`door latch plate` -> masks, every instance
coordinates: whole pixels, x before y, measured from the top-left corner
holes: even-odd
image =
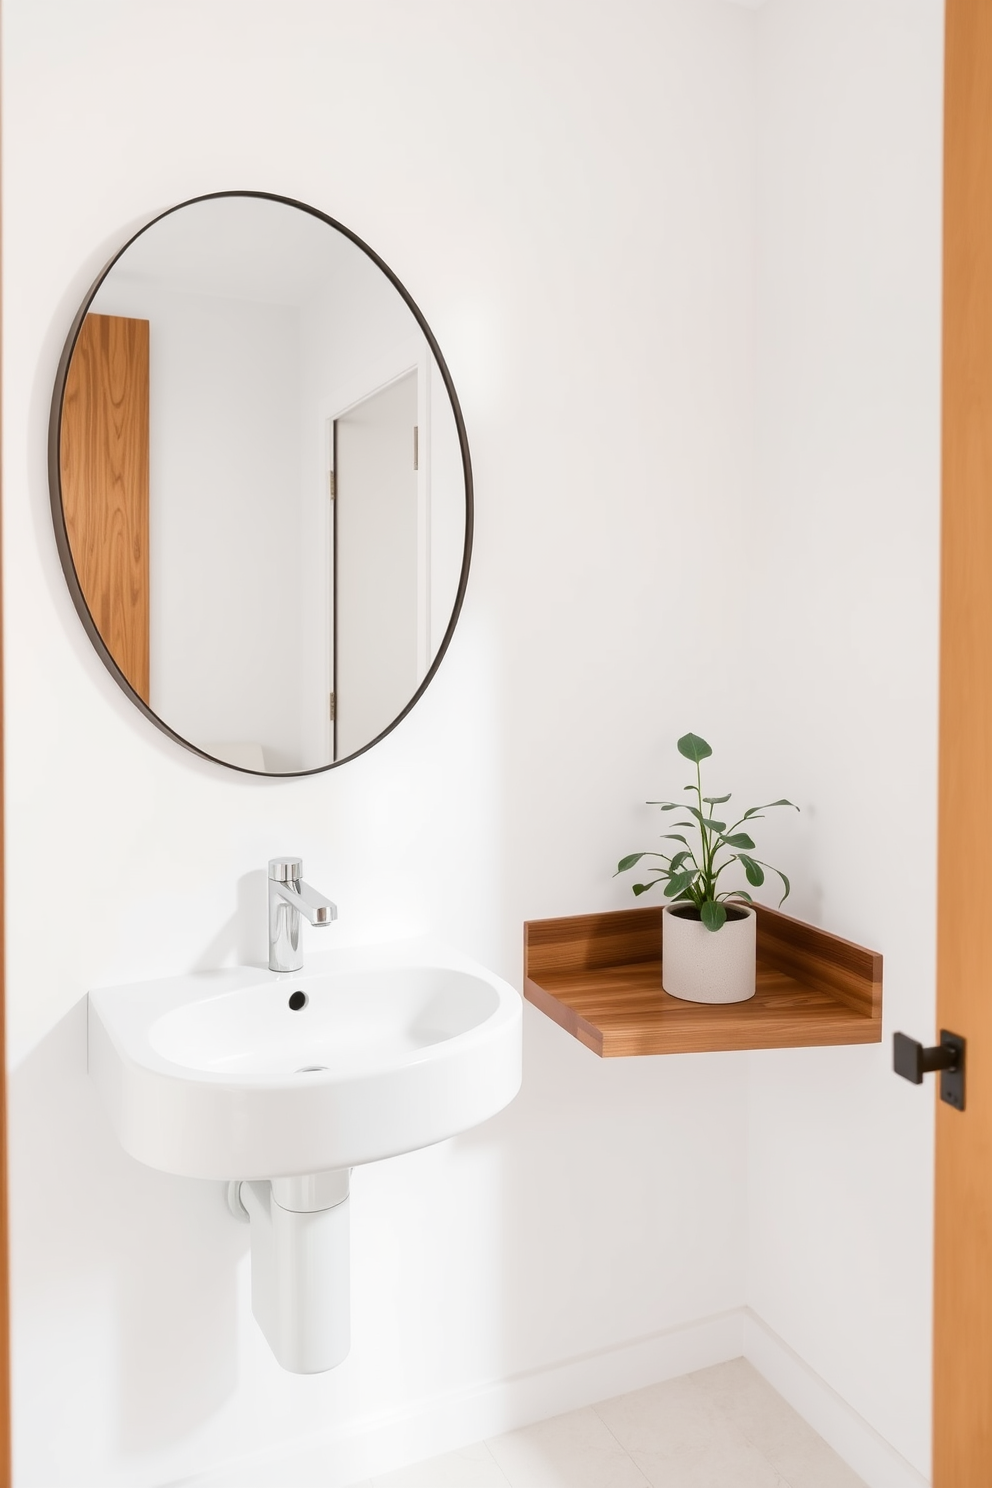
[[[962,1112],[965,1107],[965,1062],[966,1048],[965,1039],[942,1029],[940,1035],[941,1046],[953,1049],[957,1056],[953,1066],[940,1072],[940,1099]]]
[[[893,1066],[896,1073],[915,1084],[922,1084],[925,1073],[940,1072],[940,1099],[962,1112],[965,1107],[965,1038],[941,1029],[940,1043],[932,1047],[926,1047],[901,1032],[895,1033],[893,1044]]]

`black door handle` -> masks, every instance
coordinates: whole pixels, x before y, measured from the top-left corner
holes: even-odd
[[[927,1047],[899,1032],[895,1033],[893,1043],[894,1069],[897,1074],[915,1084],[921,1084],[925,1073],[940,1072],[940,1098],[960,1111],[965,1109],[964,1071],[965,1067],[965,1039],[942,1029],[938,1046]]]

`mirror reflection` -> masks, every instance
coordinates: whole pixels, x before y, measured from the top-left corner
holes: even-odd
[[[286,201],[235,194],[185,204],[152,223],[117,257],[86,306],[57,399],[57,528],[67,576],[84,623],[144,710],[177,739],[216,759],[253,772],[283,774],[323,769],[362,750],[392,726],[416,697],[440,656],[464,588],[470,530],[467,453],[430,334],[388,274],[363,247],[326,219]]]

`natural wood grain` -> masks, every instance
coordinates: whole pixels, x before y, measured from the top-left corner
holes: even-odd
[[[141,700],[149,702],[149,325],[145,320],[89,314],[82,323],[66,381],[61,428],[61,487],[66,530],[79,582],[90,613],[112,658]]]
[[[755,997],[744,1003],[712,1006],[682,1002],[661,990],[662,910],[655,907],[530,922],[524,926],[525,997],[591,1050],[604,1057],[705,1051],[878,1042],[881,1036],[882,959],[878,954],[758,905],[758,971]]]
[[[992,1480],[992,912],[992,859],[988,844],[992,823],[992,4],[987,0],[948,0],[946,9],[941,633],[940,672],[937,1025],[967,1039],[965,1112],[937,1100],[934,1337],[934,1488],[975,1488]]]
[[[879,954],[786,915],[759,905],[755,906],[758,914],[757,953],[759,962],[771,966],[808,986],[838,998],[863,1017],[879,1019],[881,1014],[882,958]]]
[[[525,928],[527,966],[530,975],[537,977],[544,971],[586,970],[623,963],[657,960],[660,956],[661,940],[661,909],[653,906],[626,911],[621,915],[612,912],[528,922]]]

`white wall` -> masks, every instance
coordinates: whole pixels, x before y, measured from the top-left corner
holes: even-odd
[[[751,18],[720,3],[611,6],[608,28],[600,6],[416,4],[11,4],[5,9],[7,274],[5,531],[10,862],[19,864],[9,907],[17,1478],[20,1485],[161,1483],[213,1462],[610,1345],[743,1301],[744,1059],[602,1064],[537,1016],[529,1016],[524,1094],[501,1119],[450,1146],[355,1174],[354,1352],[343,1369],[311,1381],[280,1374],[250,1318],[244,1288],[246,1235],[225,1216],[219,1190],[146,1173],[119,1153],[84,1076],[82,1000],[86,987],[261,953],[263,863],[274,851],[302,852],[308,878],[339,901],[341,934],[434,928],[518,980],[521,915],[623,899],[608,877],[657,775],[657,748],[689,709],[690,659],[680,660],[678,690],[642,682],[672,631],[653,600],[665,585],[673,615],[703,608],[677,546],[711,526],[706,512],[745,487],[751,272]],[[137,216],[197,192],[247,183],[314,202],[353,227],[397,269],[435,329],[464,402],[478,480],[477,556],[464,616],[446,662],[422,703],[378,749],[340,771],[300,782],[246,781],[177,751],[129,707],[88,646],[64,588],[48,518],[44,452],[50,382],[72,311],[108,248]],[[20,887],[46,876],[58,887],[59,924]],[[597,699],[590,638],[618,660]]]
[[[537,1408],[525,1374],[744,1304],[748,1160],[754,1177],[751,1296],[778,1330],[905,1452],[918,1456],[926,1394],[924,1333],[890,1337],[910,1295],[926,1297],[926,1240],[906,1242],[905,1221],[926,1222],[929,1128],[911,1091],[893,1091],[883,1049],[600,1062],[528,1007],[524,1091],[506,1114],[459,1141],[354,1175],[354,1353],[338,1372],[306,1381],[280,1373],[248,1314],[244,1232],[227,1219],[218,1189],[146,1171],[121,1155],[84,1076],[85,988],[264,954],[263,862],[277,850],[303,853],[308,878],[339,901],[341,937],[434,929],[516,980],[522,918],[632,902],[610,868],[657,830],[642,801],[673,785],[673,738],[689,726],[711,738],[728,787],[793,795],[805,814],[767,853],[804,883],[796,906],[887,952],[890,995],[907,1023],[928,1016],[929,915],[909,909],[903,877],[841,855],[851,819],[863,823],[882,769],[923,845],[932,840],[933,676],[936,377],[935,153],[939,136],[936,4],[856,0],[866,22],[837,45],[871,72],[877,109],[862,107],[834,142],[827,182],[846,211],[843,183],[896,147],[888,102],[929,164],[875,204],[875,240],[850,243],[839,292],[857,359],[833,358],[831,392],[849,422],[826,421],[846,459],[862,398],[884,392],[872,477],[828,507],[830,543],[783,519],[796,485],[775,459],[775,396],[792,398],[786,444],[806,471],[820,471],[819,345],[806,346],[804,313],[784,341],[755,336],[755,308],[770,317],[793,279],[757,252],[775,221],[770,142],[794,81],[786,36],[772,80],[755,73],[775,6],[828,25],[833,0],[773,0],[758,13],[717,0],[504,0],[497,8],[440,0],[308,4],[268,0],[8,0],[4,10],[5,363],[5,563],[15,1435],[18,1485],[156,1485],[257,1450],[422,1409],[452,1392],[516,1376],[516,1420]],[[48,516],[44,447],[54,366],[73,310],[108,251],[142,214],[198,192],[248,184],[310,201],[353,227],[404,279],[438,337],[463,401],[477,480],[476,557],[462,621],[438,677],[411,716],[372,753],[328,775],[288,783],[240,778],[177,751],[129,707],[87,644],[64,587]],[[844,541],[843,512],[869,533],[877,667],[852,623],[822,624],[826,590],[850,599],[869,566],[863,542]],[[816,677],[830,689],[831,718],[800,731],[778,700],[793,689],[813,711],[802,638],[816,641]],[[857,1315],[823,1305],[823,1267],[810,1274],[827,1212],[839,1284],[870,1298]],[[886,287],[859,293],[861,251],[875,264],[893,239],[905,244],[892,311]],[[921,51],[915,75],[879,62],[889,32]],[[884,542],[909,500],[915,526],[891,565]],[[812,317],[821,293],[815,258],[796,294]],[[878,720],[882,766],[859,739]],[[819,250],[809,207],[797,248]]]
[[[933,1099],[890,1074],[893,1030],[934,1041],[937,638],[938,634],[940,265],[943,4],[935,0],[770,0],[758,13],[759,214],[757,472],[753,558],[759,602],[752,683],[762,722],[743,743],[756,786],[799,790],[805,813],[795,865],[795,912],[885,954],[884,1042],[870,1048],[753,1055],[750,1062],[749,1303],[781,1336],[920,1471],[929,1477]],[[775,824],[771,861],[789,852],[785,822]]]

